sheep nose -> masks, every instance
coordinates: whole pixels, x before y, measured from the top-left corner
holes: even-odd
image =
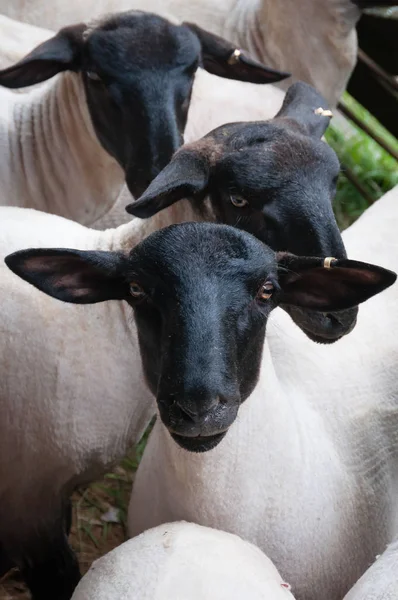
[[[191,420],[196,423],[202,420],[219,405],[221,401],[220,396],[215,396],[204,401],[206,402],[201,401],[197,402],[175,401],[175,405],[176,404],[183,415]]]

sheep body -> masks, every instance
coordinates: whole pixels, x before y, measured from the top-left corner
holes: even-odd
[[[198,219],[188,204],[182,203],[147,222],[136,219],[132,223],[103,232],[90,229],[61,217],[29,209],[6,207],[0,208],[0,277],[2,292],[2,307],[0,357],[3,373],[0,379],[0,404],[3,425],[0,440],[1,503],[0,538],[14,544],[15,532],[28,543],[37,536],[38,522],[43,529],[51,527],[55,514],[76,485],[93,480],[124,455],[129,447],[138,441],[154,413],[153,399],[144,382],[135,325],[128,308],[121,302],[103,303],[88,307],[65,304],[48,297],[14,275],[5,265],[4,257],[10,253],[26,247],[74,247],[79,249],[128,250],[154,230],[174,222]],[[10,462],[10,452],[15,458]]]
[[[74,307],[53,301],[17,278],[8,270],[3,260],[7,253],[27,246],[75,246],[81,249],[93,247],[106,248],[116,243],[111,233],[102,234],[62,218],[27,209],[2,208],[0,222],[0,276],[2,288],[8,292],[2,296],[2,314],[7,316],[1,323],[0,361],[3,371],[0,384],[0,406],[3,413],[0,457],[2,517],[0,521],[0,539],[12,542],[17,530],[19,538],[30,544],[39,526],[44,529],[50,527],[62,501],[78,483],[92,480],[126,452],[128,446],[138,441],[153,413],[153,402],[143,382],[134,325],[125,313],[120,303],[110,303],[89,307]],[[137,401],[131,401],[132,391]]]
[[[273,564],[259,549],[235,536],[221,531],[205,528],[194,524],[181,522],[162,525],[143,534],[123,544],[95,562],[75,591],[73,600],[155,600],[224,600],[240,600],[245,597],[254,600],[286,600],[293,598]]]
[[[276,310],[269,320],[259,383],[240,411],[239,417],[218,447],[206,454],[191,454],[178,447],[158,419],[151,435],[136,477],[129,510],[129,526],[132,535],[163,522],[182,519],[232,532],[254,543],[267,553],[291,584],[298,598],[317,600],[321,589],[323,600],[340,600],[381,550],[395,537],[398,524],[396,494],[398,487],[398,385],[396,374],[398,351],[395,332],[397,327],[397,287],[393,286],[379,297],[371,300],[361,307],[357,326],[351,334],[332,346],[313,345],[282,311]],[[349,255],[397,270],[396,232],[398,225],[398,186],[367,211],[343,236]]]

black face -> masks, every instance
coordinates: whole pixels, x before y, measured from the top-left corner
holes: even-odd
[[[219,220],[245,229],[275,249],[297,253],[300,248],[303,254],[310,255],[345,257],[345,250],[332,208],[332,201],[339,172],[339,163],[335,154],[325,142],[311,140],[306,136],[291,133],[283,127],[270,123],[261,127],[253,125],[251,136],[246,123],[234,126],[235,132],[230,134],[223,150],[223,155],[216,164],[209,192],[215,213]],[[216,144],[218,136],[223,134],[221,130],[215,137]]]
[[[277,296],[277,267],[274,253],[253,238],[224,227],[221,232],[217,226],[208,225],[204,236],[203,226],[191,224],[184,227],[170,228],[152,236],[148,243],[143,242],[130,256],[130,279],[137,287],[138,298],[132,298],[138,328],[142,360],[148,384],[157,398],[161,418],[175,440],[184,448],[195,451],[209,450],[220,441],[236,417],[240,403],[250,395],[257,381],[267,318],[275,304]],[[140,288],[145,294],[140,301]]]
[[[97,135],[103,146],[120,164],[126,173],[126,181],[131,192],[135,195],[142,193],[150,182],[167,163],[175,151],[182,144],[182,133],[185,127],[194,77],[200,58],[201,46],[195,35],[186,27],[176,26],[157,16],[138,12],[131,12],[107,20],[104,25],[96,27],[87,37],[82,60],[82,68],[89,109]]]

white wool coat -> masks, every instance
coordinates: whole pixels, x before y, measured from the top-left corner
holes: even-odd
[[[165,524],[148,531],[118,547],[95,562],[75,590],[72,600],[261,600],[294,600],[290,591],[273,564],[259,549],[238,537],[224,532],[199,526],[191,523],[177,522]]]

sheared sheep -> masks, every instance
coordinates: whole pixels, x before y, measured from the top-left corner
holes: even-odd
[[[133,535],[164,522],[183,519],[232,532],[259,546],[283,572],[299,600],[341,600],[373,561],[396,536],[398,508],[397,497],[398,473],[398,342],[398,289],[396,285],[361,307],[355,330],[333,346],[313,345],[282,311],[274,310],[268,322],[264,347],[253,332],[245,345],[249,366],[255,370],[262,354],[259,380],[224,439],[210,452],[195,454],[182,450],[171,437],[169,430],[184,447],[198,450],[216,446],[230,424],[226,418],[215,420],[218,410],[221,416],[228,409],[221,393],[219,406],[210,394],[209,382],[221,380],[225,385],[234,386],[236,373],[250,377],[250,368],[242,369],[235,358],[235,341],[231,342],[226,353],[226,335],[234,336],[234,312],[225,318],[225,330],[220,332],[215,313],[210,307],[198,326],[196,348],[187,347],[181,355],[175,350],[171,361],[162,363],[158,387],[161,415],[169,429],[158,419],[149,440],[135,480],[129,514],[130,531]],[[397,186],[363,214],[343,235],[349,256],[381,264],[398,271],[398,190]],[[337,276],[338,269],[319,269],[318,292],[322,296],[322,275]],[[189,395],[189,378],[202,382],[201,394]],[[189,436],[202,431],[214,436],[202,439]],[[216,406],[206,415],[212,398]],[[290,271],[292,278],[297,270],[292,262]],[[156,364],[153,350],[150,366]]]
[[[137,245],[118,250],[84,250],[72,248],[34,248],[15,252],[5,258],[6,265],[24,280],[56,299],[75,304],[94,304],[112,300],[125,300],[125,305],[106,303],[105,310],[120,313],[111,320],[109,315],[101,321],[95,307],[80,307],[82,311],[65,311],[43,315],[63,331],[62,363],[57,365],[56,382],[45,392],[52,395],[49,407],[39,398],[23,407],[23,432],[14,425],[21,422],[21,399],[3,402],[0,443],[2,515],[6,515],[0,525],[0,540],[6,555],[20,566],[34,598],[69,598],[79,576],[77,565],[66,540],[62,515],[62,502],[66,501],[73,485],[92,475],[115,453],[115,444],[126,438],[127,429],[138,425],[152,408],[143,388],[144,383],[139,361],[140,355],[147,385],[156,397],[162,419],[179,446],[201,452],[217,446],[235,419],[240,405],[267,374],[260,367],[267,320],[272,310],[279,304],[329,312],[353,307],[389,286],[396,280],[396,273],[365,263],[336,258],[324,268],[324,259],[275,252],[247,232],[229,226],[206,223],[182,223],[156,231]],[[91,397],[73,393],[77,386],[70,381],[78,376],[78,362],[85,363],[86,375],[83,379]],[[130,396],[126,392],[122,403],[116,404],[112,387],[126,384],[128,378],[131,385]],[[107,335],[112,324],[115,350],[110,347],[110,357],[100,339]],[[68,401],[54,403],[54,389],[64,385]],[[190,490],[188,480],[180,497],[173,496],[173,506],[179,506]],[[9,459],[10,449],[18,448],[18,473]],[[128,304],[134,309],[135,323],[122,330],[128,316]],[[18,298],[9,288],[8,295],[16,311]],[[99,386],[104,378],[97,375],[103,371],[110,394]],[[131,375],[120,382],[120,373],[129,367]],[[165,469],[165,475],[183,460],[183,456]],[[90,364],[80,350],[85,347],[90,352]],[[65,339],[67,330],[75,333],[70,343]],[[43,335],[54,335],[53,327],[47,327]],[[41,296],[41,308],[52,305]],[[40,332],[45,324],[38,319],[35,325]],[[27,331],[22,328],[25,344],[29,342]],[[212,483],[216,494],[219,483],[214,477]],[[97,340],[93,334],[93,323],[98,332]],[[154,500],[148,498],[148,505],[154,508]],[[285,501],[285,491],[278,501]]]

